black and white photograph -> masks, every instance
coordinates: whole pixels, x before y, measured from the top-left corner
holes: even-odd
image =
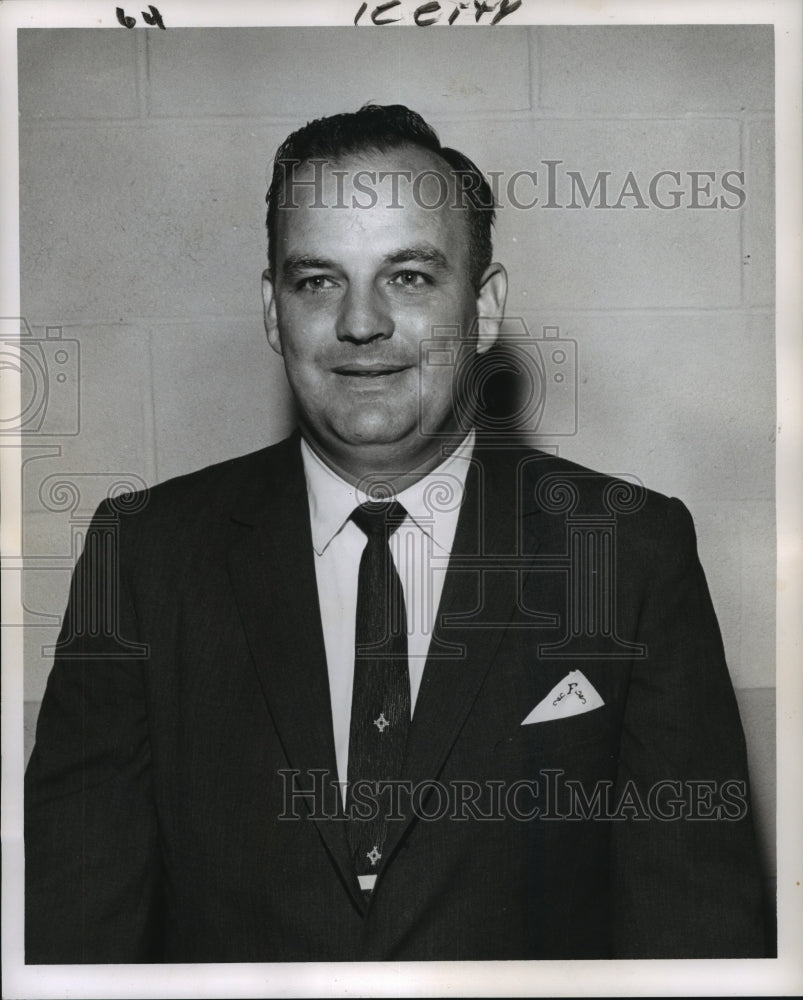
[[[802,990],[800,880],[800,149],[800,9],[795,3],[578,5],[517,0],[278,3],[37,4],[16,0],[0,9],[4,150],[2,218],[3,718],[3,997],[57,996],[772,995]]]

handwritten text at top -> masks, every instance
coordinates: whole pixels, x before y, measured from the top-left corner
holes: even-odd
[[[523,0],[439,0],[434,0],[416,5],[409,4],[407,9],[401,0],[386,0],[373,7],[366,23],[381,26],[412,21],[416,26],[425,27],[444,21],[451,26],[462,16],[463,24],[473,16],[474,23],[488,23],[493,26],[497,24],[521,7]],[[368,9],[369,3],[362,2],[354,18],[354,24],[358,25]]]

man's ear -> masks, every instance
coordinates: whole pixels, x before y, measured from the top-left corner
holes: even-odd
[[[491,263],[482,276],[476,301],[477,311],[477,333],[476,354],[484,354],[497,342],[503,318],[507,291],[507,275],[504,267],[498,263]]]
[[[282,350],[278,326],[276,307],[275,292],[269,269],[264,269],[262,276],[262,289],[264,322],[268,341],[272,349],[281,356]]]

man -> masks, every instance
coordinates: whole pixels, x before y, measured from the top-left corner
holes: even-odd
[[[100,506],[75,575],[58,654],[43,704],[26,786],[27,962],[259,961],[758,956],[764,947],[742,732],[688,512],[682,504],[515,444],[477,411],[477,365],[494,356],[506,293],[506,272],[491,259],[492,194],[476,167],[405,107],[371,107],[317,121],[291,135],[277,154],[268,202],[269,266],[262,279],[269,344],[282,355],[298,408],[300,433],[278,445]]]

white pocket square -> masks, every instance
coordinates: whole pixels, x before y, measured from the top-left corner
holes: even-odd
[[[604,705],[604,700],[580,670],[572,670],[536,705],[523,721],[521,725],[526,725],[568,717],[591,711]]]

